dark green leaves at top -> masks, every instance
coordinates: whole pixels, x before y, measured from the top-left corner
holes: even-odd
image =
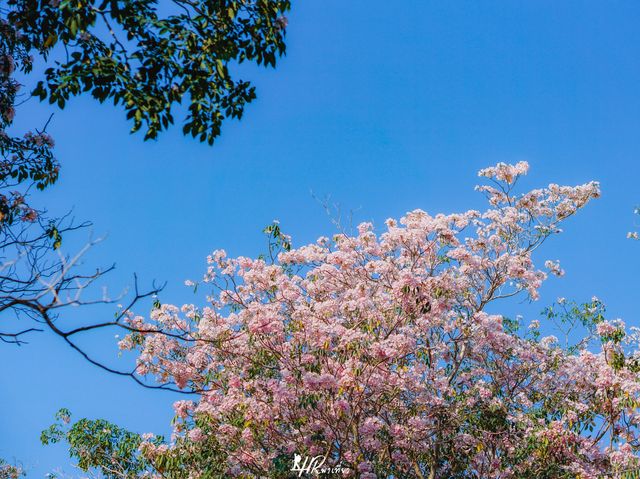
[[[235,78],[229,70],[231,65],[247,61],[266,66],[275,66],[277,58],[285,53],[286,12],[290,9],[290,0],[228,1],[172,0],[171,4],[146,0],[9,0],[9,21],[19,25],[27,45],[48,58],[59,51],[53,47],[64,44],[64,55],[45,71],[46,80],[39,83],[32,94],[64,108],[70,97],[87,92],[101,102],[110,101],[125,108],[128,119],[133,123],[131,131],[144,130],[146,139],[152,139],[175,122],[172,112],[176,105],[185,102],[186,108],[182,132],[210,145],[220,133],[221,125],[226,118],[241,118],[246,105],[256,97],[255,88],[247,81]]]

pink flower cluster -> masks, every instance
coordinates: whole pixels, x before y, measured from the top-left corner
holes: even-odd
[[[546,274],[535,266],[531,255],[548,236],[560,231],[559,224],[600,194],[597,182],[573,187],[553,185],[515,196],[510,188],[529,167],[523,161],[514,166],[502,164],[480,171],[480,175],[495,180],[496,187],[481,186],[491,205],[487,211],[434,216],[416,209],[397,221],[388,219],[386,231],[376,235],[371,224],[361,224],[356,235],[339,234],[280,254],[274,265],[261,259],[229,258],[222,250],[211,254],[204,282],[215,288],[206,307],[164,305],[154,310],[142,336],[123,340],[122,347],[139,350],[139,370],[199,393],[198,401],[176,403],[176,439],[222,455],[229,477],[267,477],[279,457],[296,454],[327,457],[327,466],[342,464],[347,477],[459,477],[558,477],[569,473],[593,479],[618,468],[637,464],[640,382],[631,362],[615,361],[616,346],[594,353],[585,348],[570,353],[560,348],[554,337],[533,340],[507,329],[501,316],[487,313],[487,306],[500,299],[523,294],[535,299]],[[562,274],[558,263],[545,264],[555,274]],[[143,318],[130,318],[138,328]],[[612,327],[602,325],[602,335]]]

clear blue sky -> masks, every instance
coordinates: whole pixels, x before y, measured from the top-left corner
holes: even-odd
[[[640,4],[636,1],[427,1],[295,0],[288,27],[288,54],[276,70],[247,71],[258,87],[258,98],[240,122],[226,124],[221,138],[213,149],[182,137],[177,128],[154,143],[144,143],[141,136],[130,136],[122,111],[77,98],[63,113],[56,113],[51,128],[63,167],[59,183],[42,197],[52,212],[61,213],[73,207],[77,219],[93,219],[95,234],[109,237],[87,257],[87,265],[116,262],[118,269],[105,283],[115,292],[130,283],[134,271],[144,280],[169,280],[161,299],[167,302],[199,301],[182,285],[184,279],[201,277],[206,253],[221,246],[233,254],[255,255],[265,250],[261,229],[276,217],[298,245],[334,231],[320,206],[309,194],[328,195],[359,220],[382,221],[418,207],[436,213],[483,207],[482,198],[473,191],[477,169],[498,162],[530,161],[531,173],[523,185],[534,187],[552,182],[574,184],[594,179],[602,182],[603,197],[565,225],[565,233],[546,244],[541,258],[559,258],[568,274],[547,284],[537,305],[521,304],[523,313],[533,314],[559,296],[584,300],[596,294],[608,304],[611,315],[638,326],[640,244],[624,239],[634,220],[632,209],[640,200]],[[39,446],[38,435],[60,407],[69,407],[77,417],[103,417],[137,431],[167,432],[171,414],[171,394],[144,390],[129,381],[108,375],[84,362],[57,338],[46,335],[32,336],[30,345],[20,348],[0,346],[0,457],[20,459],[35,479],[58,467],[73,472],[64,449]],[[18,112],[19,125],[42,125],[51,110],[33,102]],[[89,343],[102,357],[118,361],[113,333],[95,338]],[[91,322],[112,314],[110,308],[70,312]]]

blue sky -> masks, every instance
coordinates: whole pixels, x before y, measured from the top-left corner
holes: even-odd
[[[258,86],[258,97],[241,122],[228,123],[213,149],[182,137],[177,127],[154,142],[143,143],[141,135],[130,136],[123,112],[82,98],[73,100],[65,111],[56,113],[50,128],[63,167],[59,184],[41,196],[53,214],[73,209],[76,219],[92,219],[94,236],[108,235],[86,258],[87,266],[117,262],[117,270],[104,281],[115,294],[129,284],[135,271],[147,285],[153,279],[170,281],[160,298],[167,302],[199,301],[182,282],[202,275],[206,253],[221,246],[232,254],[257,255],[266,249],[261,229],[276,217],[298,245],[334,231],[322,208],[312,196],[330,195],[346,214],[353,209],[356,221],[371,220],[376,224],[419,207],[433,213],[483,208],[482,197],[473,191],[477,169],[498,162],[530,161],[532,171],[522,186],[535,187],[553,182],[575,184],[595,179],[602,183],[603,197],[565,225],[565,233],[546,244],[539,258],[558,258],[567,272],[565,278],[549,280],[538,303],[508,306],[533,316],[558,296],[586,300],[596,295],[604,300],[612,317],[621,317],[630,325],[639,325],[636,300],[639,289],[640,244],[624,239],[634,222],[633,207],[640,202],[640,29],[640,3],[633,1],[408,1],[404,2],[311,0],[295,2],[289,19],[287,55],[276,70],[243,70]],[[70,408],[76,417],[107,418],[134,431],[168,432],[174,395],[141,389],[130,381],[108,375],[84,362],[58,339],[46,334],[31,337],[31,344],[20,348],[0,346],[0,457],[20,459],[34,478],[59,467],[73,473],[64,448],[39,446],[38,437],[60,407]],[[17,124],[29,127],[46,122],[50,107],[31,102],[18,111]],[[97,354],[120,365],[113,334],[103,334],[86,342]],[[110,307],[70,311],[70,320],[94,321],[112,314]],[[86,235],[64,244],[70,253],[87,239]]]

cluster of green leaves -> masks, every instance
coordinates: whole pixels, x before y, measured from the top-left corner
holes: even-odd
[[[46,445],[61,442],[68,443],[70,456],[77,461],[77,466],[84,472],[98,470],[107,479],[139,478],[145,471],[150,471],[151,464],[140,454],[139,449],[142,439],[139,435],[128,431],[105,420],[96,420],[82,419],[69,426],[71,415],[67,409],[61,409],[56,415],[57,422],[41,433],[41,442]],[[161,442],[162,438],[156,440]]]
[[[569,339],[572,334],[580,328],[586,331],[588,339],[595,337],[595,333],[597,325],[605,320],[606,307],[604,303],[594,296],[590,301],[579,303],[572,301],[560,300],[545,308],[542,313],[543,317],[555,325],[557,329],[563,333],[565,337],[565,346],[569,353],[575,353],[585,346],[584,342],[577,344],[569,344]]]
[[[606,307],[598,298],[594,297],[589,301],[580,304],[574,301],[559,301],[548,307],[543,310],[543,316],[555,322],[558,320],[562,323],[572,326],[577,325],[581,325],[586,328],[592,333],[597,325],[605,320]]]
[[[189,104],[182,132],[212,144],[219,133],[224,118],[241,118],[246,104],[255,98],[255,88],[247,81],[233,78],[229,67],[246,61],[267,66],[275,66],[277,58],[285,53],[286,12],[290,9],[290,0],[225,0],[215,1],[193,0],[174,0],[167,2],[152,0],[9,0],[11,11],[9,21],[20,28],[28,48],[36,49],[46,58],[60,50],[55,47],[62,44],[66,55],[46,71],[46,82],[40,82],[33,93],[42,100],[46,99],[63,109],[70,97],[87,92],[101,102],[108,100],[123,105],[135,131],[145,126],[145,139],[155,138],[174,121],[171,108],[185,100]]]
[[[278,222],[274,221],[273,223],[267,226],[263,229],[263,233],[266,234],[269,239],[269,253],[279,250],[286,251],[290,251],[291,247],[290,237],[283,233]]]
[[[71,423],[71,413],[66,409],[61,409],[56,415],[56,422],[40,434],[43,444],[67,443],[71,457],[79,469],[85,472],[97,473],[106,479],[136,479],[149,474],[159,474],[166,479],[188,479],[192,471],[199,470],[201,479],[220,479],[225,477],[226,463],[216,452],[219,448],[213,435],[209,435],[203,443],[195,443],[178,437],[174,447],[158,449],[147,457],[144,453],[146,443],[156,448],[166,444],[163,437],[155,436],[145,442],[141,435],[126,430],[106,420],[97,420],[81,419],[75,423]],[[194,425],[205,430],[210,427],[206,418],[194,419]]]
[[[278,221],[275,220],[263,229],[263,233],[267,236],[268,242],[268,253],[271,264],[275,263],[277,257],[280,252],[286,252],[291,250],[291,238],[283,232]],[[259,259],[265,260],[266,258],[264,254],[260,254]],[[290,270],[287,266],[285,270]]]

